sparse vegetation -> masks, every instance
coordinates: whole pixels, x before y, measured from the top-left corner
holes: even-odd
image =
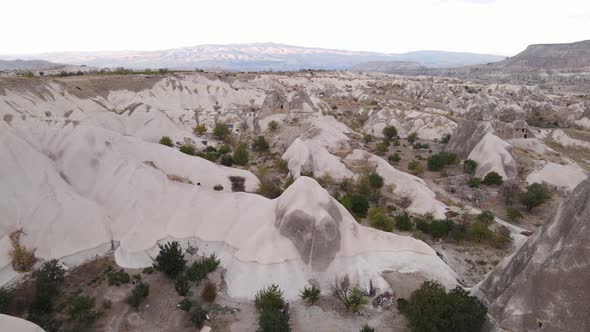
[[[231,132],[229,128],[225,123],[221,122],[216,122],[213,131],[213,136],[220,140],[223,140],[231,134]]]
[[[269,145],[264,136],[258,136],[254,141],[252,145],[252,149],[259,152],[268,151],[269,149]]]
[[[14,300],[14,295],[12,291],[8,289],[1,287],[0,288],[0,314],[6,314],[8,311],[8,309],[13,302]]]
[[[15,271],[22,272],[26,272],[30,271],[36,261],[34,254],[34,250],[30,250],[25,246],[20,243],[21,237],[24,233],[22,229],[12,232],[9,236],[11,243],[12,249],[8,252],[11,259],[12,266]]]
[[[398,153],[395,153],[388,156],[388,159],[390,163],[394,163],[397,164],[401,159]]]
[[[188,277],[183,273],[181,273],[176,277],[175,284],[175,289],[177,293],[181,296],[185,297],[189,295],[190,295],[190,285]]]
[[[458,162],[457,156],[452,153],[443,152],[438,153],[430,155],[427,161],[427,166],[430,171],[439,171],[446,167],[447,165],[454,164]]]
[[[204,324],[207,319],[207,314],[209,313],[205,310],[199,305],[194,305],[191,311],[190,315],[190,319],[197,329],[199,329],[203,328]]]
[[[419,176],[423,174],[424,172],[424,165],[418,161],[417,160],[413,160],[409,162],[408,166],[408,170],[414,175]]]
[[[388,213],[387,209],[382,207],[374,207],[368,210],[368,216],[369,224],[373,227],[379,229],[383,231],[389,232],[393,231],[394,220]]]
[[[263,332],[286,331],[290,331],[289,320],[289,315],[285,308],[285,301],[283,298],[283,294],[277,285],[274,284],[256,293],[254,302],[258,315],[258,321],[259,327],[258,331]]]
[[[507,207],[506,210],[507,219],[512,223],[518,223],[523,217],[522,213],[517,209],[512,207]]]
[[[518,183],[514,180],[508,180],[504,182],[500,188],[499,193],[503,196],[505,204],[508,205],[512,205],[514,201],[515,198],[519,195],[520,189]]]
[[[395,217],[395,226],[400,230],[404,231],[408,231],[412,229],[413,225],[411,218],[407,212],[405,212]]]
[[[237,165],[241,165],[242,166],[247,165],[249,158],[249,154],[247,150],[245,145],[241,144],[234,150],[233,159],[233,163]]]
[[[369,208],[369,201],[367,197],[363,195],[354,193],[349,195],[344,195],[340,202],[352,213],[357,216],[362,217],[366,216],[367,212]]]
[[[70,296],[67,302],[67,309],[68,317],[70,321],[74,322],[76,328],[80,330],[84,330],[91,326],[97,317],[97,313],[95,309],[96,301],[95,297],[88,296],[81,294],[75,294]]]
[[[269,122],[268,127],[271,131],[276,131],[279,127],[279,123],[276,121],[273,120]]]
[[[475,188],[479,188],[481,184],[482,180],[480,178],[476,177],[472,177],[468,179],[467,184],[470,187]]]
[[[115,286],[119,286],[123,284],[126,284],[130,282],[130,277],[128,273],[127,274],[124,270],[120,270],[118,271],[112,271],[107,274],[108,284],[110,286],[114,285]]]
[[[408,135],[407,139],[410,144],[414,144],[418,138],[417,133],[415,132],[413,132]]]

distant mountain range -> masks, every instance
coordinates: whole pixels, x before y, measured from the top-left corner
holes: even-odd
[[[122,67],[134,69],[159,68],[182,69],[216,69],[253,71],[272,70],[324,69],[347,70],[360,63],[380,61],[411,61],[426,67],[456,67],[502,61],[506,57],[494,55],[437,51],[420,51],[396,54],[351,51],[303,47],[272,43],[256,43],[248,44],[206,45],[155,51],[112,51],[90,52],[66,52],[11,56],[0,56],[0,58],[13,59],[17,58],[26,60],[39,59],[53,62],[101,67]]]
[[[40,70],[50,68],[56,68],[64,65],[62,65],[42,60],[0,60],[0,71],[27,70]]]

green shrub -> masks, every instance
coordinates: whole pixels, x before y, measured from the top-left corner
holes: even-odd
[[[518,223],[523,217],[522,213],[517,209],[515,208],[510,207],[506,208],[506,210],[507,220],[513,223]]]
[[[367,144],[373,141],[373,136],[367,134],[366,133],[363,137],[364,142]]]
[[[367,212],[369,208],[369,202],[367,197],[363,195],[359,194],[352,194],[350,195],[346,195],[343,197],[343,201],[348,200],[348,204],[341,202],[347,208],[354,214],[362,217],[366,216]]]
[[[196,135],[201,135],[207,132],[207,128],[206,125],[202,124],[197,124],[193,129],[193,133]]]
[[[89,327],[95,320],[97,315],[95,308],[96,301],[94,297],[87,296],[82,294],[74,294],[68,298],[67,303],[67,311],[69,320],[74,322],[80,329]]]
[[[367,178],[370,186],[375,189],[379,189],[383,187],[384,181],[383,177],[378,174],[379,173],[372,172],[367,175]]]
[[[398,163],[401,159],[398,153],[395,153],[388,156],[388,158],[389,162],[394,163]]]
[[[468,178],[467,185],[470,187],[475,188],[479,188],[479,187],[481,183],[481,179],[477,177],[473,177],[469,179]]]
[[[400,230],[404,231],[408,231],[412,229],[413,225],[411,218],[407,212],[405,212],[395,217],[395,226]]]
[[[429,156],[427,162],[427,166],[430,171],[439,171],[448,165],[452,164],[457,163],[457,156],[452,153],[443,152],[438,153]]]
[[[485,306],[474,296],[470,296],[468,292],[459,287],[447,293],[444,287],[437,282],[433,281],[426,281],[418,290],[414,291],[401,313],[408,319],[411,331],[421,332],[440,331],[469,332],[476,331],[480,331],[485,321],[487,310]]]
[[[408,134],[407,140],[408,140],[410,144],[414,144],[414,143],[417,139],[418,137],[416,132],[415,132]]]
[[[126,284],[130,282],[130,275],[122,270],[119,271],[117,271],[109,272],[107,275],[108,285],[112,285],[119,286],[122,284]]]
[[[467,236],[470,240],[473,240],[479,242],[490,239],[493,233],[489,229],[487,224],[483,222],[477,221],[468,225],[466,230]]]
[[[279,127],[279,123],[276,121],[273,120],[269,122],[268,127],[271,131],[276,131]]]
[[[166,146],[171,147],[173,147],[173,143],[170,137],[166,136],[164,136],[160,139],[159,143]]]
[[[392,139],[396,137],[398,133],[396,128],[393,126],[387,126],[385,127],[384,127],[382,132],[385,138]]]
[[[189,295],[190,291],[190,284],[188,278],[185,274],[180,274],[176,277],[175,284],[175,289],[177,293],[181,296],[185,297]]]
[[[287,332],[291,331],[289,323],[289,316],[288,312],[284,312],[280,310],[276,309],[271,309],[267,310],[264,310],[258,313],[258,332]]]
[[[318,301],[320,297],[321,291],[315,284],[311,283],[308,287],[307,284],[299,294],[302,300],[306,302],[308,305],[312,305],[316,303]]]
[[[232,156],[228,154],[223,154],[225,155],[222,155],[220,162],[221,165],[226,166],[232,166],[234,161]]]
[[[255,151],[260,151],[258,152],[264,151],[268,151],[269,149],[269,145],[264,136],[258,136],[254,141],[252,145],[252,149]]]
[[[368,210],[368,216],[369,224],[373,227],[379,229],[383,231],[389,232],[393,231],[393,226],[394,222],[393,218],[389,216],[386,208],[378,207],[374,207]]]
[[[424,173],[424,168],[423,164],[416,160],[412,160],[414,161],[410,161],[408,165],[408,169],[412,172],[411,173],[418,176]]]
[[[142,273],[145,274],[152,274],[154,271],[153,267],[149,266],[151,267],[147,267],[142,270]]]
[[[230,135],[231,132],[229,128],[225,123],[221,122],[217,122],[214,127],[213,131],[213,135],[219,140],[223,140]]]
[[[495,219],[495,217],[492,212],[491,212],[487,210],[482,212],[477,216],[477,221],[478,221],[489,224],[493,222]]]
[[[349,312],[354,313],[358,312],[368,301],[363,292],[358,285],[351,286],[348,276],[346,276],[341,279],[337,278],[333,284],[331,284],[331,293]]]
[[[361,328],[360,332],[375,332],[375,329],[367,324],[366,324]]]
[[[180,147],[180,152],[190,155],[195,155],[196,151],[194,146],[191,144],[185,144]]]
[[[217,152],[221,155],[225,155],[231,152],[231,148],[227,145],[226,146],[225,144],[218,147]]]
[[[257,311],[271,310],[270,309],[282,310],[285,306],[285,302],[283,298],[283,293],[280,289],[277,284],[272,284],[266,288],[261,290],[255,295],[255,299],[254,302]]]
[[[388,145],[386,143],[382,142],[376,145],[376,153],[380,155],[384,155],[388,150]]]
[[[271,180],[269,179],[263,179],[260,183],[259,187],[257,191],[258,194],[268,198],[273,199],[278,197],[282,194],[283,190],[280,186],[280,182]]]
[[[487,173],[482,182],[483,184],[488,185],[501,185],[503,182],[503,177],[497,173],[492,171],[492,172]]]
[[[531,211],[533,208],[541,205],[548,201],[551,197],[551,193],[547,187],[543,184],[539,183],[533,183],[527,187],[527,191],[521,194],[519,198],[521,203],[526,207],[528,211]]]
[[[476,161],[469,159],[463,161],[463,171],[465,174],[469,174],[471,175],[475,174],[478,164]]]
[[[233,163],[243,166],[247,164],[249,159],[249,155],[245,145],[241,144],[235,149],[233,156]]]
[[[204,286],[201,293],[201,297],[202,297],[204,301],[211,303],[215,301],[217,294],[217,288],[216,284],[210,281],[207,281]]]
[[[174,279],[185,269],[187,261],[184,258],[184,254],[182,253],[182,249],[177,241],[175,241],[166,243],[164,246],[157,244],[160,250],[155,260],[154,269],[163,273],[170,278]]]
[[[138,309],[140,304],[149,294],[149,285],[142,282],[139,282],[133,289],[130,296],[129,296],[127,300],[129,304],[137,310]]]
[[[179,308],[184,311],[189,312],[193,305],[193,302],[188,298],[182,298],[184,299],[179,302]]]

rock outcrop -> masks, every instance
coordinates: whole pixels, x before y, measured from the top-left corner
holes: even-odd
[[[587,311],[590,306],[590,245],[588,241],[590,234],[590,180],[584,180],[561,205],[549,223],[540,228],[519,250],[514,256],[501,263],[480,285],[478,292],[488,305],[489,311],[500,328],[512,331],[587,331],[590,326],[590,316]]]

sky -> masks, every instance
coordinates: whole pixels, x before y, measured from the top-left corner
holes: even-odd
[[[66,51],[133,50],[157,50],[205,44],[272,42],[301,46],[390,53],[424,50],[462,51],[512,56],[525,49],[527,45],[541,43],[563,43],[590,39],[590,0],[365,0],[361,1],[333,0],[167,0],[163,1],[141,0],[3,0],[1,25],[0,54],[23,54]]]

